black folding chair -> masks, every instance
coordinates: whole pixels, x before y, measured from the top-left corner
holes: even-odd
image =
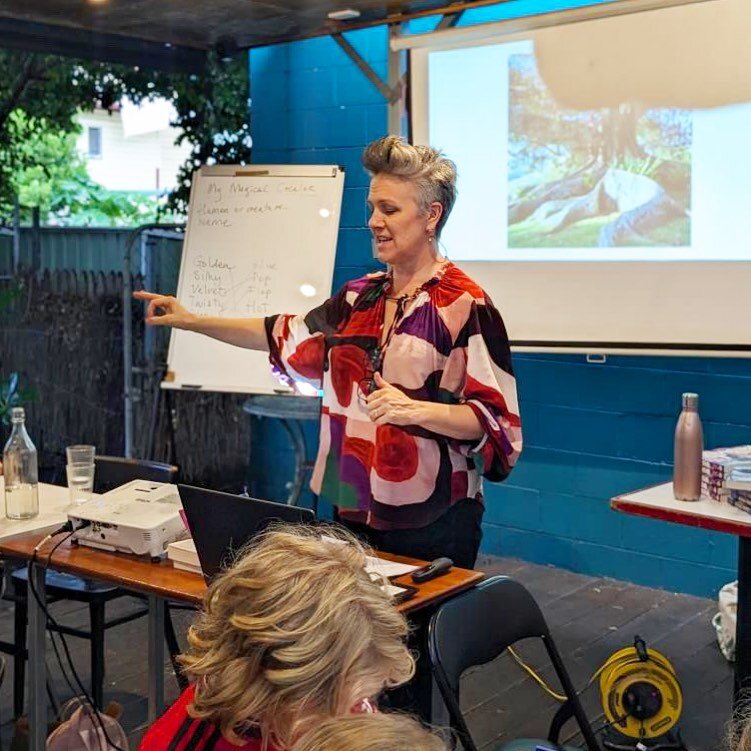
[[[428,637],[431,666],[437,683],[448,710],[452,727],[467,751],[478,751],[461,710],[459,699],[460,677],[468,668],[490,662],[519,640],[534,637],[542,640],[567,698],[554,716],[550,726],[547,739],[516,739],[500,746],[496,751],[533,751],[538,746],[558,750],[561,729],[570,718],[575,717],[581,731],[588,751],[600,751],[599,746],[541,612],[532,595],[519,583],[506,577],[498,576],[487,580],[441,605],[431,619]]]
[[[154,461],[114,456],[96,455],[95,460],[95,492],[104,493],[134,480],[142,480],[158,482],[176,483],[178,478],[178,466]]]

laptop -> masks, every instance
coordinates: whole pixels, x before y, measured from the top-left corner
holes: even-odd
[[[312,524],[315,520],[315,513],[309,509],[212,490],[178,483],[179,494],[204,577],[208,582],[217,574],[232,563],[236,554],[252,537],[261,532],[273,522]]]

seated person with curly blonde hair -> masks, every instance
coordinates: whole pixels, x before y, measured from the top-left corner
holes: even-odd
[[[330,719],[325,721],[307,733],[294,744],[292,751],[448,751],[448,747],[440,737],[421,726],[419,722],[405,715],[395,714],[362,714]]]
[[[386,688],[405,683],[414,673],[414,663],[404,643],[408,628],[405,620],[365,570],[365,548],[345,533],[326,531],[350,543],[338,544],[322,539],[319,531],[296,527],[272,529],[254,540],[232,567],[214,580],[205,595],[203,611],[188,633],[189,649],[180,659],[192,684],[169,710],[151,727],[142,740],[139,751],[162,751],[187,747],[210,751],[271,751],[290,748],[295,739],[328,718],[368,708],[368,701]]]

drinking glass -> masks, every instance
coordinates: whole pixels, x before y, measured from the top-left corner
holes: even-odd
[[[82,462],[70,463],[66,466],[70,502],[72,506],[76,506],[86,502],[90,499],[93,490],[94,472],[95,466],[93,462],[89,463]]]
[[[89,445],[80,444],[66,447],[67,465],[82,464],[94,464],[95,446]]]

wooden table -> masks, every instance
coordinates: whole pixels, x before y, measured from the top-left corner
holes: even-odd
[[[739,539],[738,572],[738,595],[734,695],[734,708],[738,710],[741,698],[746,705],[750,700],[742,694],[751,688],[751,515],[728,504],[707,498],[694,502],[678,501],[673,498],[672,483],[663,483],[611,499],[611,507],[625,513],[736,535]]]
[[[164,646],[164,602],[168,599],[199,605],[206,590],[205,582],[200,575],[175,569],[170,561],[155,563],[139,557],[97,550],[65,541],[52,555],[49,566],[57,570],[114,584],[147,595],[149,607],[148,630],[148,716],[151,723],[163,710]],[[47,708],[45,686],[45,640],[46,616],[30,592],[28,598],[29,620],[29,714],[31,734],[30,751],[44,751]],[[453,567],[447,574],[420,585],[416,596],[398,606],[399,611],[409,613],[436,604],[472,586],[483,578],[483,573]],[[30,561],[34,549],[44,535],[34,534],[0,542],[0,555]],[[45,602],[45,577],[42,565],[34,565],[29,581],[37,591],[41,600]],[[379,552],[382,558],[418,565],[424,562]],[[54,543],[48,543],[37,555],[46,564],[48,554]],[[408,574],[393,581],[412,584]]]

